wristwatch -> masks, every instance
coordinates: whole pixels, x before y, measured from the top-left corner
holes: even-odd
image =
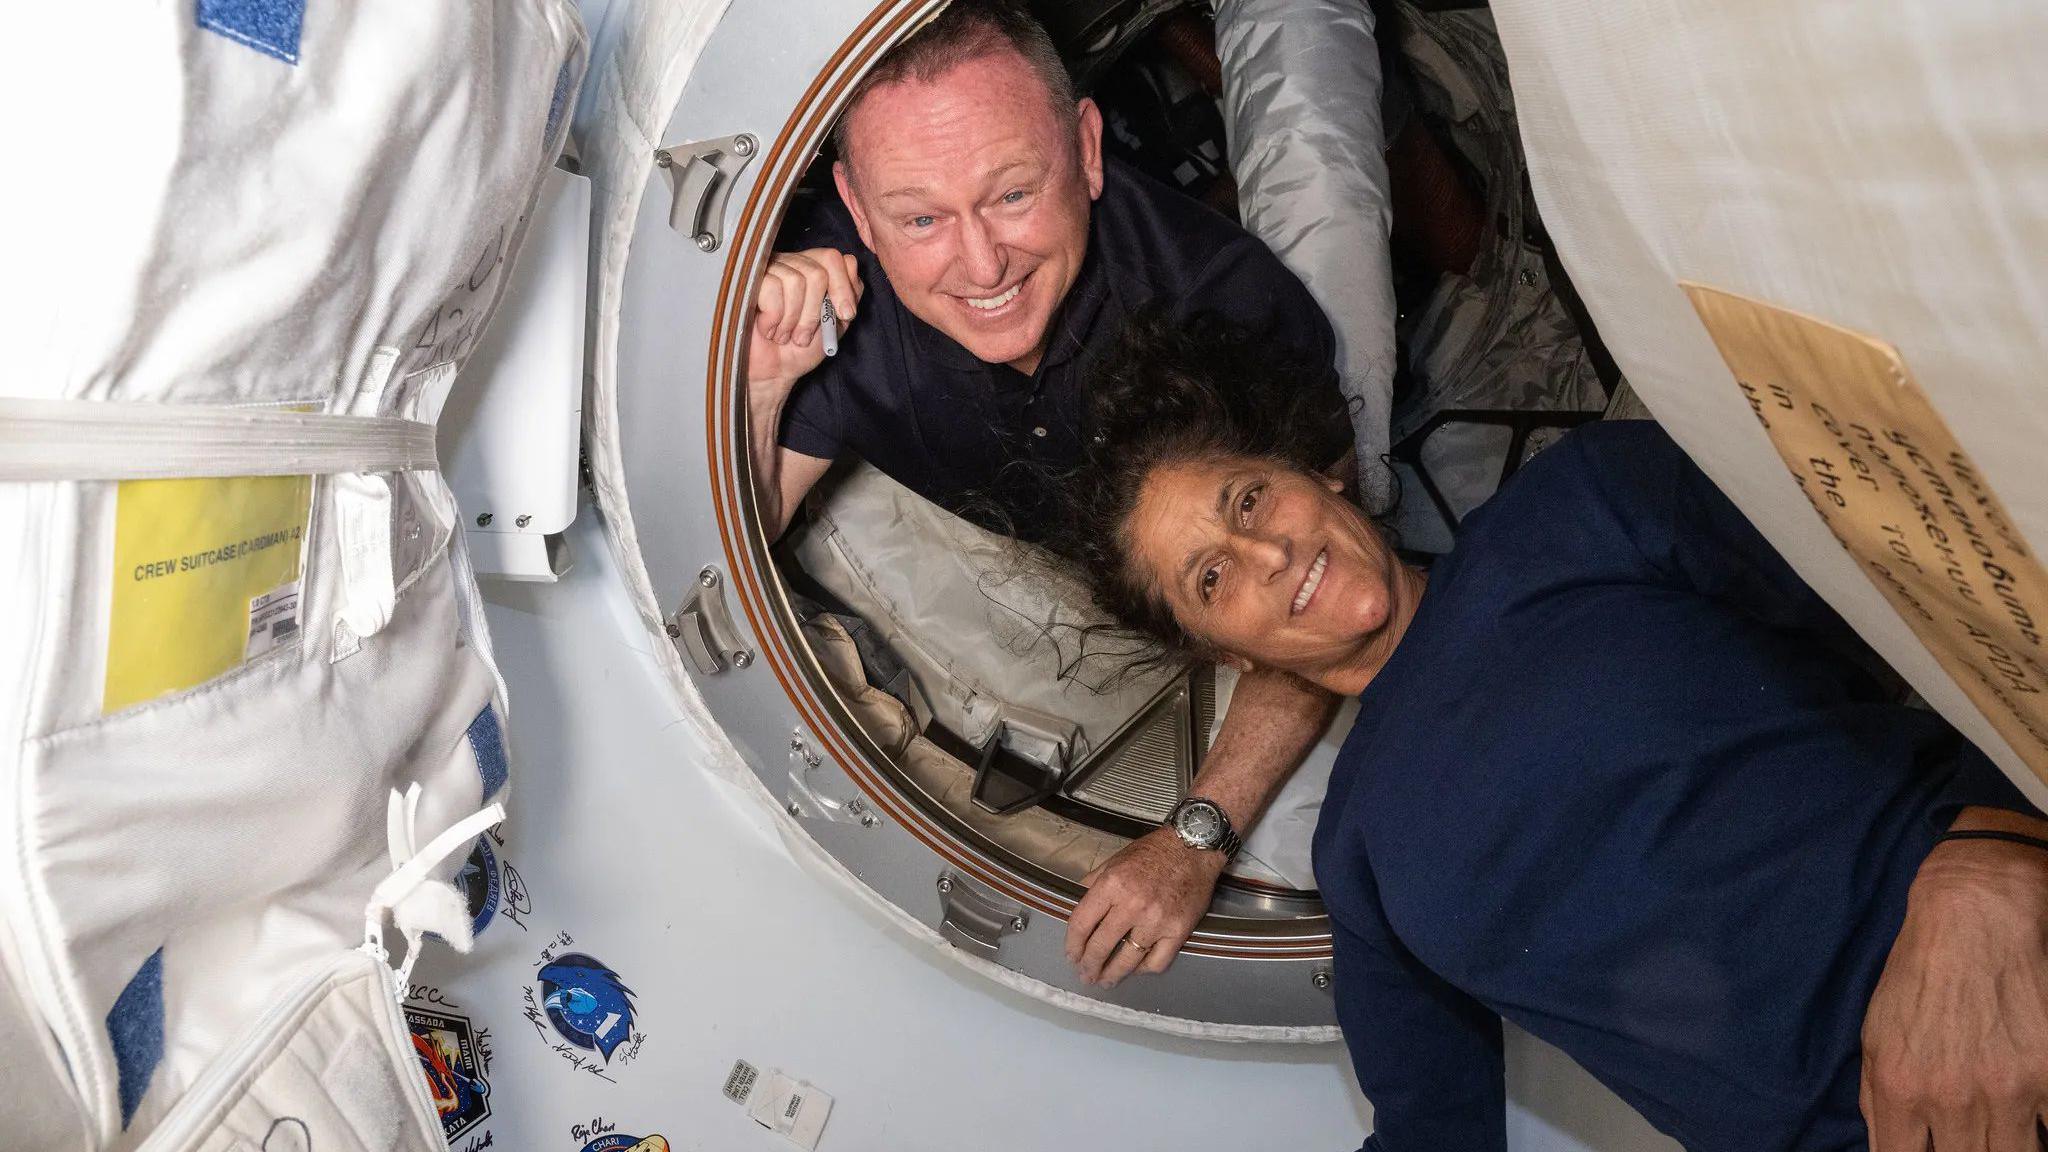
[[[1234,859],[1242,845],[1242,839],[1232,828],[1228,817],[1217,803],[1206,798],[1190,796],[1177,805],[1167,821],[1182,841],[1192,849],[1222,852],[1226,860]]]

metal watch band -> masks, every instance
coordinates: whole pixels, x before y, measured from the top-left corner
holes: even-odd
[[[1217,849],[1222,852],[1226,861],[1233,861],[1243,845],[1243,841],[1240,835],[1229,826],[1227,816],[1225,816],[1225,830],[1223,838]]]

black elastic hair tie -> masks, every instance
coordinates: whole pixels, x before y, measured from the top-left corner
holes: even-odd
[[[1934,841],[1937,845],[1943,842],[1957,840],[1998,840],[2026,845],[2048,852],[2048,839],[2004,830],[1951,830],[1939,834]]]

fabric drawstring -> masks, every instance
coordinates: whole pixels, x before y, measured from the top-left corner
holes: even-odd
[[[434,932],[459,952],[468,953],[474,941],[468,910],[452,884],[431,878],[432,870],[469,847],[476,838],[505,819],[504,805],[495,802],[459,821],[421,847],[416,847],[417,811],[422,789],[416,781],[402,794],[394,788],[387,803],[387,838],[394,871],[375,886],[365,912],[364,951],[388,966],[390,957],[384,942],[384,920],[388,914],[406,941],[406,954],[395,975],[396,995],[403,1000],[426,933]]]

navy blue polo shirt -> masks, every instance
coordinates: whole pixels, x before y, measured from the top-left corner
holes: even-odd
[[[2033,812],[2007,778],[1936,715],[1897,704],[1851,631],[1653,423],[1592,425],[1559,440],[1466,521],[1455,550],[1436,565],[1410,630],[1369,688],[1334,769],[1314,844],[1314,869],[1335,928],[1338,1014],[1377,1127],[1365,1148],[1391,1152],[1498,1152],[1505,1149],[1501,1017],[1560,1048],[1691,1152],[1864,1149],[1858,1098],[1862,1017],[1904,915],[1907,889],[1939,830],[1969,803]]]
[[[1050,521],[1050,479],[1078,464],[1084,435],[1083,381],[1091,356],[1112,340],[1122,320],[1139,308],[1157,304],[1178,319],[1212,312],[1262,335],[1290,360],[1326,367],[1332,412],[1339,409],[1332,328],[1304,286],[1263,243],[1230,220],[1111,159],[1105,165],[1104,190],[1092,209],[1086,258],[1074,285],[1051,321],[1052,339],[1035,375],[980,361],[961,345],[909,313],[871,252],[860,243],[849,212],[836,197],[824,197],[786,226],[778,246],[784,250],[828,247],[856,253],[866,290],[860,315],[844,336],[838,353],[798,383],[785,409],[779,442],[796,452],[827,459],[856,454],[924,497],[994,528],[1008,524],[1024,539],[1040,539]],[[1317,459],[1339,459],[1349,441],[1350,428],[1334,420]]]

